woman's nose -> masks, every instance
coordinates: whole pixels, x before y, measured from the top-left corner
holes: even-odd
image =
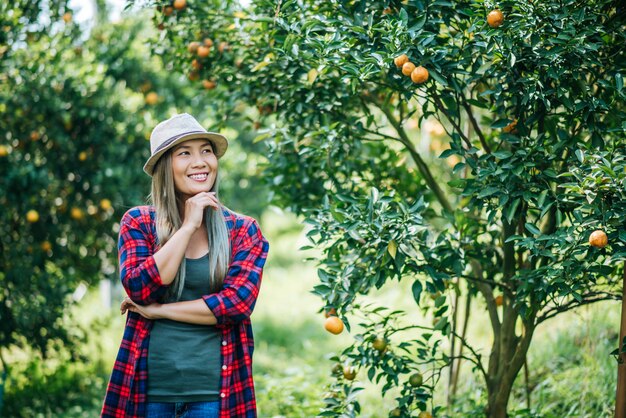
[[[206,166],[207,164],[207,163],[203,157],[201,156],[203,155],[195,155],[192,164],[195,167],[199,167]]]

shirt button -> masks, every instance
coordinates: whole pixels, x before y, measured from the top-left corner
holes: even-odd
[[[226,346],[227,344],[228,343],[224,340],[223,342],[222,340],[222,346]]]
[[[228,369],[227,368],[227,365],[223,365],[222,368],[224,370]]]
[[[222,392],[221,394],[220,392],[220,395],[223,399],[226,395],[226,394]]]

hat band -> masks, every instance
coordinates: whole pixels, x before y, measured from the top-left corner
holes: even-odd
[[[195,134],[199,133],[206,134],[207,132],[197,130],[199,131],[191,131],[180,134],[172,137],[161,143],[153,153],[153,155],[160,151],[161,150],[168,147],[171,144],[180,138],[191,134]]]

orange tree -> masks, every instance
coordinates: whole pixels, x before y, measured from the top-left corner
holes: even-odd
[[[272,185],[275,202],[305,216],[313,244],[322,250],[315,292],[329,309],[334,308],[347,325],[360,317],[358,334],[338,359],[366,372],[367,377],[398,396],[392,416],[413,416],[432,408],[431,395],[444,367],[458,368],[457,360],[464,357],[485,380],[487,416],[505,417],[513,384],[524,363],[536,328],[547,320],[582,305],[620,297],[619,279],[626,253],[625,217],[624,60],[624,9],[612,1],[456,1],[426,0],[284,1],[254,0],[242,10],[238,2],[188,1],[183,9],[171,10],[169,1],[147,2],[162,33],[153,49],[210,91],[209,95],[221,104],[224,118],[243,116],[269,146],[269,163],[262,172]],[[432,324],[411,323],[402,312],[363,305],[363,296],[395,280],[410,283],[415,304],[434,317]],[[469,314],[471,298],[479,297],[486,308],[493,339],[488,353],[477,351],[458,323],[459,294],[467,295],[465,311]],[[322,416],[353,416],[359,412],[357,385],[337,368],[339,379],[329,392]],[[446,131],[445,149],[435,153],[424,144],[435,121]],[[596,228],[608,233],[608,247],[589,247],[587,239]],[[452,348],[442,350],[446,338]]]

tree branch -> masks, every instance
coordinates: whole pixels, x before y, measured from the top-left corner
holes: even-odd
[[[381,106],[375,102],[371,102],[374,104],[383,112],[400,137],[399,141],[406,147],[424,178],[429,187],[433,192],[445,211],[449,213],[453,213],[453,209],[424,161],[416,150],[405,131],[397,119],[393,115],[387,106]]]
[[[471,142],[463,132],[461,128],[448,113],[442,103],[441,100],[436,92],[433,92],[432,95],[434,103],[438,110],[444,114],[449,121],[466,144],[470,149],[472,146]]]
[[[454,331],[450,331],[454,336],[459,339],[463,346],[467,347],[471,353],[475,358],[471,358],[464,356],[461,357],[476,365],[487,380],[487,373],[482,364],[481,360],[482,356],[476,352],[472,346],[467,342],[467,340]],[[420,329],[432,331],[434,329],[431,327],[416,325],[410,325],[403,327],[393,329],[397,332],[412,329]]]
[[[580,301],[573,299],[562,305],[555,306],[545,311],[537,317],[536,322],[537,325],[559,314],[576,308],[585,305],[591,304],[597,302],[609,300],[621,300],[622,296],[621,295],[604,292],[591,292],[582,296],[584,300]],[[591,298],[594,296],[600,296],[595,298]]]
[[[478,136],[482,146],[485,151],[489,154],[491,153],[491,150],[487,143],[485,138],[473,114],[470,104],[467,102],[465,97],[461,94],[461,102],[467,114],[472,125]]]

